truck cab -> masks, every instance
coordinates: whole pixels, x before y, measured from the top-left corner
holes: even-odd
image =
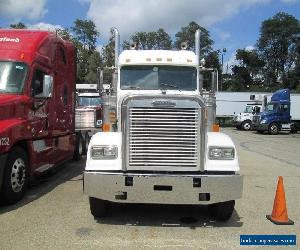
[[[253,121],[253,116],[256,115],[261,112],[263,106],[259,103],[255,103],[257,104],[247,104],[243,113],[237,114],[233,116],[233,125],[238,129],[242,129],[246,131],[248,131],[252,129]]]
[[[5,203],[13,203],[21,199],[24,194],[27,185],[30,179],[54,166],[73,158],[75,146],[75,116],[74,112],[75,106],[75,64],[76,60],[75,49],[72,43],[63,40],[53,32],[26,30],[0,30],[0,199]]]
[[[255,118],[255,129],[260,133],[262,133],[267,130],[269,134],[277,134],[281,131],[297,132],[297,128],[296,124],[291,121],[290,108],[291,110],[290,93],[289,89],[283,89],[277,91],[272,95],[271,100],[266,106],[265,110],[257,116]]]
[[[104,116],[104,132],[95,134],[91,139],[88,150],[84,176],[84,191],[89,197],[90,207],[92,215],[96,217],[104,217],[110,202],[180,204],[208,205],[213,216],[220,220],[228,220],[234,208],[234,200],[240,198],[242,194],[242,182],[236,149],[232,140],[225,134],[218,132],[212,132],[212,123],[215,118],[216,105],[214,91],[203,93],[201,71],[205,69],[199,65],[200,31],[195,32],[196,52],[183,49],[179,51],[155,50],[125,50],[119,56],[118,49],[118,33],[115,29],[116,45],[116,69],[113,79],[113,88],[112,92],[117,113],[117,124],[114,130],[105,130],[110,127],[105,124],[110,121]]]

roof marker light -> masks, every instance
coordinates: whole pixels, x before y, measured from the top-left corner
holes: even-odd
[[[162,58],[156,58],[156,61],[162,61]]]
[[[126,62],[130,62],[131,60],[130,59],[126,59]]]
[[[192,59],[187,59],[187,62],[192,62]]]
[[[172,62],[172,58],[167,58],[168,63],[169,62]]]
[[[151,58],[146,58],[147,63],[148,62],[151,62]]]

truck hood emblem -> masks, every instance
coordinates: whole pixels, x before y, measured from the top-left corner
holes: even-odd
[[[157,107],[175,107],[176,105],[176,103],[166,100],[156,100],[158,101],[153,101],[152,104],[152,106]]]

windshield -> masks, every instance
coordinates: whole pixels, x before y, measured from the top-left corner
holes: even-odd
[[[97,106],[101,105],[102,102],[100,97],[81,96],[80,96],[77,98],[77,102],[78,106]]]
[[[246,109],[245,107],[244,113],[252,113],[252,106],[246,106]]]
[[[128,89],[156,90],[159,89],[187,90],[191,91],[197,89],[197,73],[196,68],[192,67],[172,66],[125,66],[121,68],[120,78],[121,84],[121,89],[127,90]]]
[[[278,104],[274,103],[268,103],[265,110],[268,111],[273,111],[277,110],[278,106]]]
[[[26,76],[27,74],[27,68],[26,64],[19,62],[8,62],[0,61],[0,93],[14,93],[12,94],[22,93]]]

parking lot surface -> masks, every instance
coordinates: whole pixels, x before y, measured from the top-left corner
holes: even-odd
[[[164,249],[234,249],[243,248],[239,242],[241,234],[300,234],[300,201],[299,197],[300,183],[300,134],[261,135],[254,132],[239,131],[233,128],[222,128],[222,132],[231,136],[237,147],[241,171],[244,176],[244,184],[243,199],[237,200],[233,217],[227,222],[222,223],[211,220],[206,206],[141,205],[113,205],[107,218],[95,221],[89,210],[88,198],[82,192],[82,172],[84,168],[85,160],[68,163],[54,173],[44,176],[38,185],[31,187],[22,201],[14,205],[0,207],[0,249],[118,249],[122,248],[131,249],[151,249],[155,248]],[[278,176],[283,176],[289,218],[295,221],[295,225],[289,226],[283,226],[275,225],[265,218],[266,214],[270,214],[272,210]]]

